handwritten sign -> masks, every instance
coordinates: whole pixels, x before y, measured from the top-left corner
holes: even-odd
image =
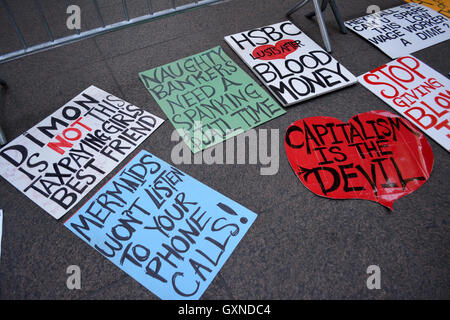
[[[450,16],[450,0],[404,0],[407,2],[412,3],[410,2],[421,4],[426,6],[444,15],[449,18]]]
[[[199,299],[255,220],[256,214],[203,184],[146,151],[142,151],[129,163],[72,217],[64,225],[145,287],[162,299]]]
[[[376,46],[386,54],[393,59],[404,56],[444,41],[450,39],[450,23],[446,17],[429,8],[419,4],[413,3],[409,3],[366,16],[345,22],[346,26]]]
[[[225,37],[226,41],[280,102],[284,107],[348,86],[357,82],[356,78],[344,67],[293,24],[289,20],[276,24],[246,31]]]
[[[139,73],[141,80],[160,106],[190,149],[194,153],[212,146],[243,132],[286,113],[259,85],[226,55],[220,46],[219,46],[195,55],[149,70]]]
[[[418,59],[412,56],[407,56],[400,58],[360,76],[359,78],[360,83],[388,104],[394,109],[414,124],[448,151],[450,150],[450,80],[439,73]]]
[[[0,149],[0,174],[13,185],[56,219],[60,218],[80,200],[101,180],[109,173],[155,130],[160,126],[163,120],[139,108],[92,85],[28,131]]]
[[[433,164],[433,154],[430,146],[423,135],[408,121],[387,111],[373,111],[356,115],[347,123],[331,117],[313,117],[296,121],[287,129],[285,137],[285,146],[288,159],[297,176],[308,189],[320,196],[336,199],[363,199],[375,201],[391,209],[394,201],[418,189],[430,176]]]

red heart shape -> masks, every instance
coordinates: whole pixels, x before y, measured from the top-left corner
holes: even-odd
[[[364,199],[377,202],[391,209],[394,201],[416,190],[429,179],[434,159],[432,150],[424,135],[412,124],[408,120],[386,111],[373,111],[353,116],[347,124],[337,119],[330,117],[314,117],[298,120],[288,127],[285,137],[285,147],[288,159],[297,176],[308,189],[318,195],[335,199]]]
[[[274,45],[263,45],[258,47],[254,49],[252,55],[254,59],[265,60],[285,59],[288,55],[294,52],[299,48],[299,44],[295,41],[290,39],[286,39],[278,42]]]

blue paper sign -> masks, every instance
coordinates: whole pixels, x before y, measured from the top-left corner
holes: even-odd
[[[187,299],[199,299],[255,220],[256,214],[146,151],[142,151],[103,187],[77,212],[65,222],[65,226],[145,287],[162,299],[180,300]]]

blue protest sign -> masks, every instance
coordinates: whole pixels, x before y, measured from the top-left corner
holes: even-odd
[[[69,219],[65,222],[65,226],[145,287],[162,299],[199,299],[255,220],[256,214],[146,151],[142,151],[134,158]]]

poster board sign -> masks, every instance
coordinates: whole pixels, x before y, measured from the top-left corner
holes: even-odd
[[[441,14],[447,16],[445,17],[450,18],[450,0],[404,0],[407,2],[412,3],[416,3],[424,5],[436,11]]]
[[[397,59],[389,63],[360,76],[358,79],[360,83],[420,129],[444,148],[448,151],[450,150],[450,80],[436,71],[420,60],[412,56],[406,56]]]
[[[404,56],[450,39],[450,24],[448,19],[441,14],[425,6],[415,3],[403,4],[403,5],[344,22],[346,26],[377,47],[391,58],[393,59]]]
[[[257,28],[225,37],[225,41],[240,57],[280,102],[284,106],[288,106],[357,83],[356,77],[318,45],[290,21],[285,21],[273,25]]]
[[[194,153],[201,151],[277,117],[284,114],[285,110],[247,74],[232,60],[225,53],[221,46],[213,48],[186,58],[142,72],[139,75],[145,86],[152,95],[190,149]]]
[[[431,173],[434,159],[432,150],[424,135],[405,119],[387,111],[371,111],[366,113],[355,115],[346,123],[331,117],[312,117],[296,121],[288,127],[285,137],[285,148],[288,159],[296,175],[309,190],[320,196],[335,199],[364,199],[374,201],[383,205],[392,210],[394,201],[415,191],[427,181]]]
[[[2,148],[0,152],[0,175],[57,220],[65,214],[162,124],[163,120],[142,109],[108,93],[94,86],[90,86],[52,114]]]
[[[162,299],[178,300],[191,299],[199,299],[258,216],[249,210],[212,189],[153,155],[143,150],[103,187],[73,216],[65,222],[65,226],[149,290]]]

